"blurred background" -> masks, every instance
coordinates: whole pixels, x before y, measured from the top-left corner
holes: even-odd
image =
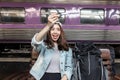
[[[32,54],[32,49],[30,43],[31,36],[33,36],[33,31],[38,31],[38,29],[33,29],[29,29],[29,31],[25,29],[20,28],[20,30],[18,30],[18,28],[14,30],[12,30],[8,27],[7,26],[12,26],[8,24],[6,25],[6,23],[4,29],[1,28],[0,31],[2,35],[0,35],[0,37],[4,40],[0,40],[1,41],[0,44],[0,80],[24,80],[28,79],[29,80],[33,80],[29,74],[29,70],[35,61],[35,60],[31,60],[32,58],[34,59],[34,56],[36,60],[36,55],[37,56],[36,54]],[[19,2],[17,3],[26,2],[37,3],[54,4],[60,4],[67,5],[65,4],[76,5],[93,5],[91,4],[100,5],[114,5],[112,6],[118,5],[119,7],[120,3],[120,0],[0,0],[0,3],[5,2],[9,3],[14,2]],[[116,63],[117,63],[115,67],[116,67],[116,71],[119,75],[120,74],[120,57],[119,58],[119,59],[116,59]],[[112,46],[115,47],[118,54],[119,52],[120,54],[120,46],[120,42],[116,43]],[[33,26],[33,25],[36,26],[38,26],[38,22],[36,25],[34,25],[34,23],[34,20],[33,23],[29,25],[30,22],[29,21],[31,20],[27,19],[29,20],[27,26],[31,26],[30,28]],[[21,12],[25,10],[21,9],[17,12],[21,11]],[[17,27],[21,27],[21,23],[20,26],[18,24]],[[120,36],[114,36],[116,38],[120,37]],[[8,41],[7,39],[14,39],[12,40],[14,41],[10,40]],[[21,41],[21,39],[25,39],[25,41]],[[5,9],[6,14],[7,14],[7,10]],[[20,14],[24,15],[24,12]],[[28,36],[24,36],[25,33]],[[15,38],[17,41],[15,42],[14,40]],[[117,31],[113,31],[113,33],[116,32]],[[16,36],[14,33],[15,30]],[[14,16],[10,14],[10,16]],[[24,21],[22,16],[22,20]],[[0,26],[4,25],[4,23]],[[120,32],[118,29],[118,33]],[[5,17],[7,16],[2,15]],[[14,10],[18,11],[16,9]],[[117,33],[113,34],[115,35]],[[31,10],[32,12],[32,7]],[[3,12],[4,14],[4,9]],[[33,55],[32,57],[30,56]],[[32,17],[34,17],[33,15]],[[1,20],[1,16],[0,18]],[[119,27],[118,25],[117,27]],[[119,33],[118,35],[120,35]],[[120,55],[119,53],[119,57]],[[33,10],[34,12],[34,9]],[[29,34],[30,33],[32,34]],[[13,58],[14,57],[16,58]]]

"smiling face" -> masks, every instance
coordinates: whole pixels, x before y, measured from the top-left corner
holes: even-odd
[[[61,33],[61,29],[59,25],[57,24],[53,24],[55,25],[51,28],[50,33],[51,37],[54,42],[58,42],[57,41],[59,38]]]
[[[62,26],[63,25],[59,22],[57,22],[52,26],[51,27],[46,36],[46,38],[45,42],[48,47],[48,48],[52,48],[55,47],[55,46],[57,42],[58,48],[59,50],[63,50],[68,51],[69,47],[68,49],[68,46],[65,36]]]

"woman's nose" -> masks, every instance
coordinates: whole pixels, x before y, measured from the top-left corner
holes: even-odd
[[[55,28],[54,33],[57,33],[57,29],[56,30]]]

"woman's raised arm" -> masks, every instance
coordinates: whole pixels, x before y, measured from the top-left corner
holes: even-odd
[[[52,13],[52,14],[48,16],[48,22],[44,28],[37,34],[35,38],[37,42],[38,41],[41,41],[42,39],[49,30],[54,24],[57,20],[58,22],[58,17],[60,16],[56,13]]]

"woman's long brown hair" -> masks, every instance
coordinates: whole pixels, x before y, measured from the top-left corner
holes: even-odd
[[[65,38],[65,35],[63,30],[60,24],[58,23],[54,23],[57,24],[61,27],[60,28],[61,33],[59,39],[57,41],[58,45],[58,49],[61,50],[63,50],[68,51],[68,47],[69,47]],[[45,42],[48,47],[49,48],[53,48],[54,46],[53,41],[51,37],[50,32],[51,29],[50,29],[47,34]]]

